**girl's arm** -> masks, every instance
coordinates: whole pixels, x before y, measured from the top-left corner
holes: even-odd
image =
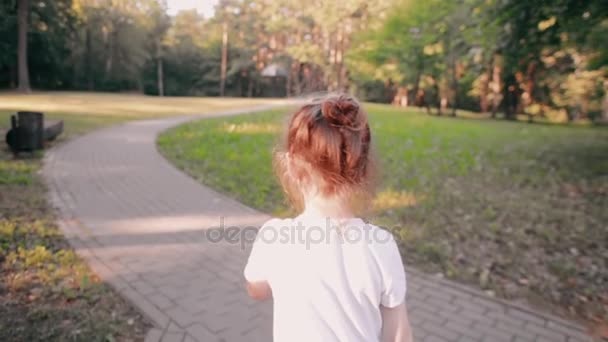
[[[382,327],[381,342],[412,342],[413,340],[412,334],[407,311],[405,300],[403,303],[393,308],[389,308],[382,306],[380,306],[382,318]]]
[[[262,301],[268,299],[272,296],[272,292],[268,282],[264,281],[258,281],[256,282],[247,282],[246,288],[249,295],[252,299]]]

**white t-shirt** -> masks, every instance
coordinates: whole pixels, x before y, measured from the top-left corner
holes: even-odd
[[[380,341],[382,323],[380,307],[396,307],[404,301],[406,289],[406,279],[402,261],[396,244],[391,234],[385,230],[358,219],[338,220],[302,215],[292,219],[271,219],[260,229],[244,272],[245,278],[250,282],[267,281],[272,289],[274,304],[274,342],[313,341]]]

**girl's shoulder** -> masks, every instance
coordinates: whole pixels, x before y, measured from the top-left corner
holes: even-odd
[[[395,244],[395,239],[391,231],[387,228],[370,223],[366,221],[361,220],[364,225],[364,229],[366,236],[366,241],[370,247],[377,249],[393,248]]]

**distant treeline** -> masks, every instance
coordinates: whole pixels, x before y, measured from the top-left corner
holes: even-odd
[[[302,2],[289,0],[220,0],[212,18],[204,18],[194,11],[183,11],[172,17],[168,15],[164,0],[5,0],[0,3],[0,88],[63,90],[132,91],[156,95],[228,96],[290,96],[318,91],[348,90],[367,100],[425,107],[431,113],[452,113],[458,107],[513,118],[517,114],[546,117],[553,120],[608,119],[608,2],[604,0],[562,0],[540,1],[498,0],[359,0]]]

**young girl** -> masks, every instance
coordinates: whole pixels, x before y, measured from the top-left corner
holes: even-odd
[[[275,156],[275,166],[285,191],[302,212],[299,216],[289,219],[272,219],[260,229],[244,272],[249,296],[261,300],[274,297],[274,342],[307,341],[412,341],[405,301],[406,281],[402,261],[395,242],[391,234],[356,217],[355,208],[370,191],[372,166],[370,130],[366,116],[355,99],[346,95],[336,95],[302,107],[290,118],[284,150]]]

